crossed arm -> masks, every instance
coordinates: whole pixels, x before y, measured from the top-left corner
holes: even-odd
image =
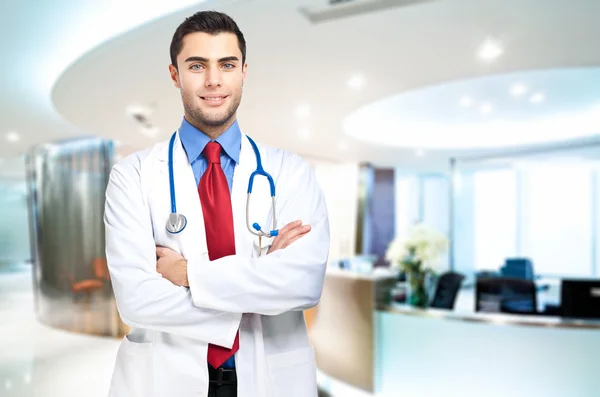
[[[157,271],[161,276],[170,281],[175,285],[180,286],[189,287],[187,267],[187,260],[180,254],[166,247],[157,246],[156,250],[156,254],[158,258],[157,263]],[[301,220],[297,220],[289,223],[280,230],[278,236],[274,239],[272,244],[266,254],[268,255],[273,252],[287,247],[310,231],[310,225],[303,225]]]
[[[138,168],[131,164],[120,164],[113,167],[107,188],[105,214],[106,236],[106,253],[114,291],[121,318],[130,326],[177,334],[230,348],[243,313],[257,313],[265,315],[274,315],[293,310],[303,310],[317,304],[320,297],[329,247],[329,231],[327,213],[323,198],[312,174],[287,175],[290,181],[303,181],[308,186],[297,186],[298,191],[309,191],[308,195],[290,194],[280,206],[282,218],[293,219],[291,215],[309,221],[309,230],[291,224],[282,229],[281,237],[274,242],[268,254],[258,258],[245,258],[234,255],[213,261],[199,261],[189,257],[187,261],[171,252],[160,251],[162,255],[157,264],[156,257],[157,251],[152,232],[152,221],[143,199]],[[300,173],[310,172],[306,167],[293,167]],[[171,264],[180,271],[171,273]],[[179,285],[190,285],[188,289]],[[304,200],[299,206],[297,200]],[[237,274],[232,280],[230,274]]]

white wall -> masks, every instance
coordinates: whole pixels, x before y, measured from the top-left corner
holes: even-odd
[[[359,167],[357,163],[337,163],[307,158],[306,160],[314,167],[317,179],[323,191],[327,205],[329,214],[331,239],[330,260],[352,257],[355,252],[356,229],[358,194]]]

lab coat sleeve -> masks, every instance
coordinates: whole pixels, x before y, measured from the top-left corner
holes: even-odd
[[[322,291],[330,244],[330,236],[328,214],[324,198],[313,171],[299,156],[291,155],[284,170],[281,172],[278,185],[278,207],[279,219],[286,223],[298,219],[311,226],[310,232],[285,248],[257,258],[249,258],[236,255],[224,257],[210,262],[197,260],[188,261],[188,278],[194,304],[199,307],[230,312],[256,313],[266,315],[276,315],[289,311],[298,311],[310,308],[318,304]]]
[[[176,334],[230,348],[240,323],[241,315],[207,308],[201,308],[194,306],[189,289],[174,285],[156,272],[156,251],[151,220],[149,211],[143,199],[138,168],[131,164],[121,167],[118,163],[111,171],[106,192],[105,213],[106,255],[117,306],[123,322],[134,328],[138,327]]]

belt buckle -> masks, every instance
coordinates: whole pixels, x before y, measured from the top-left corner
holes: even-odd
[[[220,366],[217,370],[217,386],[221,386],[223,383],[222,384],[223,374],[223,368],[221,367]]]

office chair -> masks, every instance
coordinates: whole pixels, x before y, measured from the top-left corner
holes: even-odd
[[[446,309],[453,310],[456,299],[464,277],[462,274],[450,271],[443,274],[439,278],[433,298],[430,307],[435,308]]]
[[[495,312],[519,314],[537,314],[537,293],[535,283],[531,280],[527,280],[516,278],[498,277],[496,278],[478,278],[476,284],[475,310],[478,312]]]
[[[500,270],[501,276],[509,278],[518,278],[528,280],[534,280],[534,272],[533,265],[530,259],[526,258],[506,258],[504,266]]]

